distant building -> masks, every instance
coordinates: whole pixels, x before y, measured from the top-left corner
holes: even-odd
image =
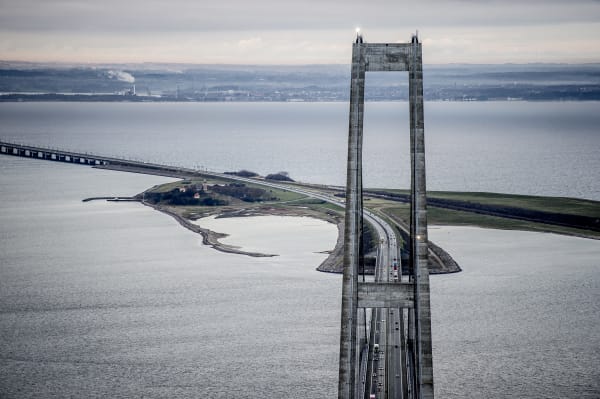
[[[131,88],[123,92],[123,95],[128,96],[136,96],[136,89],[134,84]]]

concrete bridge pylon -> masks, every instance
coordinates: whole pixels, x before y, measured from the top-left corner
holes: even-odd
[[[425,164],[422,49],[417,36],[413,36],[410,43],[366,43],[358,34],[352,49],[351,83],[345,217],[344,244],[344,267],[343,274],[338,397],[342,399],[353,399],[370,393],[362,393],[358,387],[361,383],[358,370],[361,362],[356,356],[364,352],[360,347],[365,338],[358,339],[359,321],[359,290],[364,303],[386,302],[381,292],[389,292],[391,296],[396,288],[383,289],[369,301],[365,301],[364,292],[374,292],[378,290],[360,289],[371,283],[359,282],[359,269],[361,260],[363,207],[362,182],[362,157],[365,75],[369,71],[407,71],[409,79],[410,149],[411,159],[411,210],[409,250],[410,254],[408,281],[411,285],[412,295],[411,307],[406,311],[408,318],[408,335],[401,340],[406,346],[402,351],[409,354],[406,379],[411,388],[402,387],[392,390],[416,399],[429,399],[434,397],[429,283]],[[398,290],[406,289],[406,285],[396,284]],[[379,397],[386,397],[388,391],[384,390]]]

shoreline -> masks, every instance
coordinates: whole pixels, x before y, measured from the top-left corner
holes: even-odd
[[[329,255],[315,270],[322,272],[341,274],[343,261],[344,225],[343,221],[336,221],[333,217],[301,209],[285,209],[269,207],[270,208],[241,209],[237,211],[222,212],[213,214],[218,218],[253,217],[254,216],[281,216],[304,217],[310,217],[332,223],[336,225],[338,230],[338,236],[335,247],[330,251],[326,251]],[[257,253],[244,251],[240,249],[220,242],[219,239],[229,236],[228,234],[216,232],[201,227],[193,223],[188,219],[176,213],[164,208],[150,204],[144,203],[146,205],[160,212],[164,213],[173,217],[184,227],[203,236],[203,244],[208,245],[218,251],[256,257],[273,257],[279,255]],[[206,217],[210,215],[202,215]]]
[[[251,209],[242,209],[234,211],[217,212],[212,214],[219,218],[247,217],[256,216],[279,216],[310,217],[332,223],[336,225],[338,230],[338,236],[335,247],[330,251],[322,252],[330,255],[314,270],[324,272],[340,274],[343,260],[344,226],[343,220],[336,220],[342,218],[337,218],[330,214],[313,212],[303,209],[286,209],[271,207],[262,207]],[[227,237],[229,234],[216,232],[202,227],[193,223],[188,219],[164,207],[152,204],[138,200],[141,204],[149,207],[157,211],[172,217],[182,226],[187,229],[202,236],[202,243],[220,252],[243,255],[254,257],[274,257],[279,255],[244,251],[234,246],[224,244],[218,240]],[[209,213],[201,216],[206,217],[211,216]]]
[[[193,232],[202,235],[202,244],[207,245],[220,252],[243,255],[254,257],[274,257],[279,255],[273,254],[265,254],[261,253],[244,251],[237,247],[221,243],[218,239],[227,237],[228,234],[216,232],[203,228],[198,225],[193,223],[188,219],[170,210],[160,206],[147,203],[148,202],[137,201],[142,204],[172,217],[182,226]]]

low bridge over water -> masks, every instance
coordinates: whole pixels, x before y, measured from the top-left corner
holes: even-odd
[[[110,162],[110,158],[104,158],[93,155],[43,148],[21,144],[4,142],[0,142],[0,153],[17,156],[61,162],[89,165],[108,165]]]
[[[10,155],[28,158],[81,165],[103,167],[109,167],[112,169],[119,169],[119,167],[126,167],[130,171],[135,171],[136,168],[140,168],[145,174],[153,174],[169,176],[177,176],[184,172],[196,173],[195,170],[172,166],[112,157],[95,154],[82,153],[66,150],[46,148],[32,145],[15,143],[0,141],[0,154]]]

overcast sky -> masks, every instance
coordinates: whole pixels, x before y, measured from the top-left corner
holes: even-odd
[[[424,45],[424,63],[459,63],[600,62],[600,0],[363,0],[163,0],[0,0],[0,60],[91,63],[154,62],[180,63],[279,64],[348,63],[356,27],[360,27],[366,42],[405,42],[417,28]]]

